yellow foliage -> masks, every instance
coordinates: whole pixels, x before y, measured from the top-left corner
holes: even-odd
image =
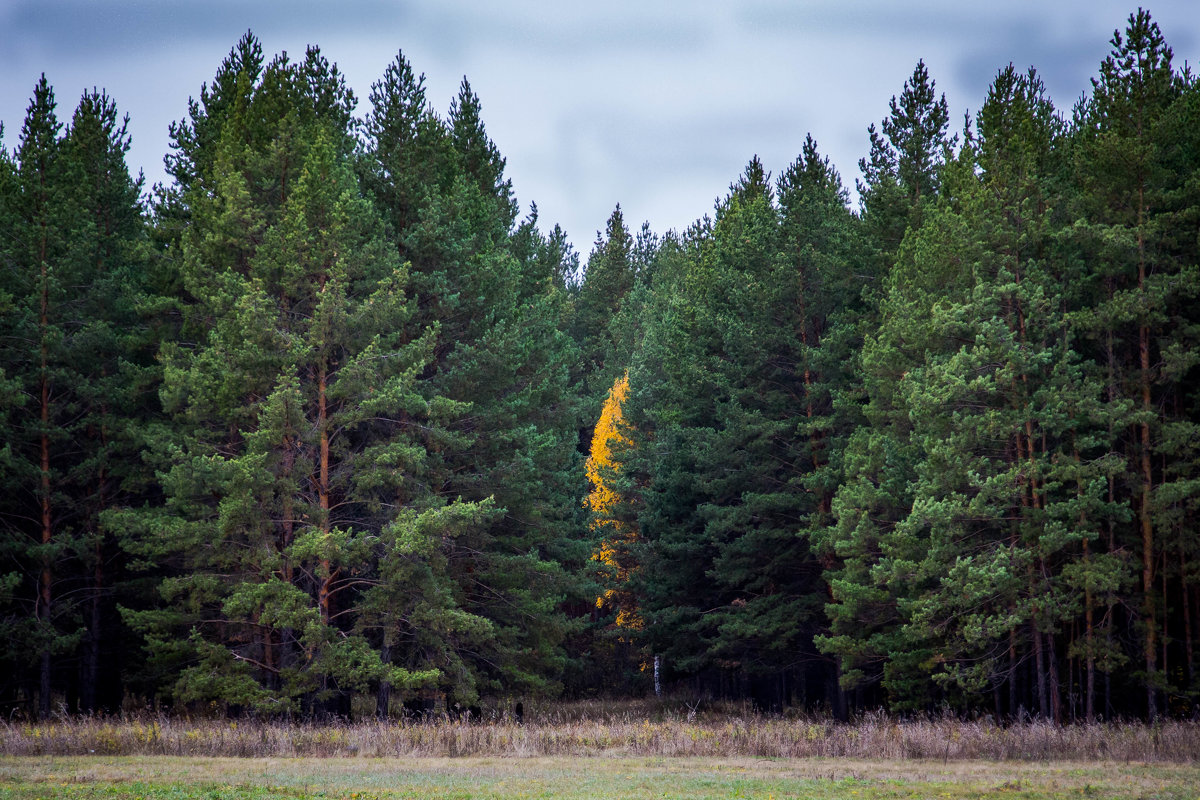
[[[593,559],[613,568],[618,581],[623,581],[629,577],[630,566],[621,564],[620,556],[624,546],[636,540],[636,531],[627,524],[613,517],[613,512],[620,498],[609,482],[620,470],[620,464],[614,460],[614,449],[619,446],[629,446],[634,443],[627,433],[622,408],[629,391],[629,377],[627,371],[612,387],[606,399],[592,439],[591,453],[585,466],[587,476],[593,487],[584,504],[592,513],[591,528],[605,535]],[[617,609],[616,623],[619,628],[639,630],[644,624],[631,597],[620,589],[608,589],[595,601],[598,608],[609,607]]]
[[[614,524],[614,520],[605,517],[617,503],[617,494],[604,478],[619,471],[619,465],[613,461],[614,445],[631,445],[632,441],[625,432],[622,408],[628,394],[629,377],[627,372],[615,382],[606,399],[592,439],[591,453],[586,463],[586,474],[593,487],[584,504],[595,514],[593,527]]]

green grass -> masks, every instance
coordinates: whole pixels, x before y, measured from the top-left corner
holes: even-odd
[[[347,800],[392,800],[400,798],[461,799],[561,798],[568,800],[603,798],[817,798],[821,800],[873,800],[877,798],[1022,798],[1108,798],[1200,800],[1200,767],[1194,764],[1071,762],[945,762],[936,760],[786,759],[721,758],[717,759],[620,757],[568,758],[274,758],[252,759],[179,757],[4,757],[0,757],[0,799],[105,798],[149,798],[153,800],[260,800],[264,798],[337,798]]]

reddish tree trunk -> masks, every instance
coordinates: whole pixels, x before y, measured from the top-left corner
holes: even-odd
[[[328,416],[326,391],[327,387],[326,366],[322,363],[318,372],[318,424],[320,433],[319,472],[318,498],[322,514],[322,530],[326,541],[330,533],[329,448]],[[328,624],[332,618],[332,604],[333,586],[336,576],[328,556],[324,555],[321,560],[321,581],[318,591],[318,604],[323,622]]]
[[[49,430],[50,426],[50,391],[48,339],[49,291],[45,235],[41,247],[41,290],[39,324],[40,342],[40,415],[41,429],[39,438],[40,480],[41,543],[48,547],[53,537],[52,521]],[[52,560],[48,552],[43,556],[39,590],[39,618],[45,633],[48,637],[52,613]],[[48,644],[42,650],[40,660],[39,713],[43,718],[50,714],[51,670],[51,653]]]
[[[1145,416],[1140,425],[1141,496],[1139,514],[1143,551],[1143,583],[1146,632],[1145,651],[1146,683],[1148,715],[1151,720],[1157,718],[1156,686],[1157,658],[1157,612],[1154,596],[1155,560],[1153,524],[1151,514],[1153,483],[1151,459],[1151,435],[1149,418],[1153,413],[1151,389],[1150,330],[1148,325],[1139,325],[1139,355],[1142,410]],[[1138,288],[1144,292],[1146,279],[1145,246],[1143,226],[1144,188],[1139,186],[1138,215]]]

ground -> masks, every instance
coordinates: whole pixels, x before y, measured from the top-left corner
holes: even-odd
[[[155,800],[270,798],[342,798],[349,800],[408,798],[457,799],[560,798],[566,800],[608,798],[816,798],[823,800],[871,800],[875,798],[1116,798],[1200,800],[1200,764],[904,760],[617,757],[455,758],[237,758],[145,756],[0,757],[0,800],[46,798],[148,798]]]

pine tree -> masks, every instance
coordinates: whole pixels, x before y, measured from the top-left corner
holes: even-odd
[[[872,124],[869,128],[870,155],[858,163],[864,178],[857,183],[863,210],[862,217],[879,255],[875,270],[886,271],[897,251],[907,229],[920,227],[923,219],[923,209],[938,196],[940,187],[939,170],[952,143],[947,137],[948,121],[948,106],[944,95],[936,96],[935,85],[923,61],[918,61],[899,98],[893,97],[890,103],[890,115],[882,121],[879,131]]]
[[[792,680],[806,680],[802,665],[816,656],[812,640],[823,624],[820,595],[822,567],[811,546],[810,531],[824,527],[821,486],[828,480],[828,440],[822,441],[817,417],[828,417],[828,399],[813,368],[820,363],[818,338],[835,301],[823,291],[844,277],[830,241],[844,234],[849,218],[839,181],[810,141],[805,155],[780,184],[787,198],[789,240],[781,237],[782,216],[760,162],[755,158],[709,224],[695,226],[683,243],[684,259],[679,265],[660,264],[645,324],[645,339],[631,369],[630,413],[637,433],[627,472],[641,485],[639,527],[644,543],[635,550],[642,570],[635,584],[646,625],[643,638],[675,675],[694,673],[716,681],[723,674],[748,682],[750,694],[765,708],[781,706]]]
[[[594,407],[599,408],[602,393],[617,380],[626,365],[613,362],[613,344],[609,336],[609,327],[614,317],[619,315],[624,299],[635,286],[634,241],[625,224],[619,204],[608,218],[604,234],[599,234],[588,259],[582,282],[579,286],[571,322],[572,333],[581,352],[580,376],[588,394],[595,396]]]
[[[30,470],[37,469],[36,483],[29,481],[26,490],[36,501],[36,510],[28,509],[28,518],[40,520],[35,540],[41,545],[30,554],[39,568],[35,606],[35,637],[31,650],[39,654],[39,716],[47,716],[50,710],[52,655],[73,645],[73,639],[57,630],[56,615],[69,619],[64,608],[55,606],[56,563],[64,558],[69,546],[66,530],[56,536],[55,499],[54,485],[62,477],[51,472],[51,461],[62,440],[57,428],[59,399],[55,393],[60,354],[54,347],[62,337],[63,321],[56,309],[73,278],[62,269],[67,225],[59,137],[61,126],[57,119],[55,95],[43,76],[34,90],[17,153],[26,216],[17,236],[25,248],[20,281],[23,339],[33,346],[24,353],[25,393],[31,397],[30,410],[22,437]]]
[[[74,491],[82,499],[80,550],[81,583],[88,583],[79,687],[79,710],[86,712],[116,708],[122,695],[115,670],[101,670],[101,660],[115,661],[128,642],[116,614],[114,595],[123,586],[123,562],[114,531],[106,529],[104,517],[108,510],[145,495],[150,476],[139,454],[142,424],[158,412],[153,397],[157,381],[152,339],[144,312],[147,299],[149,258],[141,197],[141,178],[131,176],[124,160],[130,146],[127,117],[119,118],[115,102],[103,92],[84,93],[62,145],[72,187],[72,258],[77,261],[85,283],[79,295],[76,327],[71,331],[70,380],[78,399],[74,430],[77,465],[73,470]]]
[[[401,55],[371,94],[375,107],[368,119],[367,182],[395,227],[400,253],[411,262],[416,325],[437,325],[441,336],[421,379],[426,397],[442,396],[462,404],[464,413],[449,426],[449,436],[432,445],[430,488],[439,497],[495,502],[489,522],[461,538],[446,555],[456,606],[481,621],[475,635],[450,645],[460,666],[442,686],[457,701],[473,701],[479,692],[557,692],[566,622],[558,606],[571,584],[559,560],[580,557],[569,533],[578,525],[577,414],[569,375],[575,348],[560,326],[567,313],[566,287],[553,276],[570,270],[571,255],[560,232],[545,239],[537,229],[535,215],[514,230],[516,207],[501,155],[484,128],[479,101],[465,80],[445,122],[429,112],[421,85]]]
[[[369,99],[372,109],[365,119],[364,130],[368,141],[369,157],[361,162],[363,185],[373,196],[380,211],[386,215],[399,242],[401,257],[408,257],[405,237],[419,222],[426,206],[435,198],[448,190],[453,179],[452,143],[444,123],[433,110],[426,97],[423,75],[415,76],[407,59],[400,52],[394,61],[388,65],[381,80],[373,84]]]
[[[0,330],[8,341],[17,331],[18,315],[12,292],[15,287],[12,278],[18,273],[21,251],[15,236],[7,235],[17,230],[22,211],[18,166],[3,143],[4,125],[0,124],[0,229],[7,234],[0,237],[0,267],[3,280],[0,284]],[[8,643],[25,642],[29,618],[23,588],[24,534],[16,535],[13,529],[12,510],[5,504],[2,519],[6,534],[0,542],[0,550],[4,563],[0,576],[0,633]],[[3,488],[8,497],[18,486],[12,478],[19,463],[19,451],[14,451],[13,443],[17,440],[16,426],[25,398],[21,391],[20,377],[12,371],[17,365],[6,358],[0,369],[0,422],[4,443],[0,448],[0,476],[4,476]],[[0,664],[4,664],[4,674],[11,676],[1,687],[6,701],[16,702],[17,678],[26,666],[19,647],[0,648]]]
[[[482,121],[481,102],[464,76],[458,95],[451,105],[448,118],[450,138],[454,148],[457,165],[461,174],[476,185],[482,194],[495,202],[495,213],[506,229],[511,227],[516,218],[518,207],[513,197],[511,180],[504,177],[505,160],[487,134]]]
[[[434,330],[412,327],[405,273],[371,204],[362,198],[350,163],[352,98],[338,72],[313,48],[299,64],[277,56],[255,80],[243,66],[232,79],[226,76],[258,43],[241,41],[218,75],[217,85],[236,87],[220,118],[196,118],[176,130],[217,125],[212,142],[181,141],[179,163],[197,166],[177,202],[185,210],[175,251],[182,269],[184,331],[195,340],[165,345],[163,401],[174,422],[154,447],[168,501],[163,509],[129,513],[120,521],[139,534],[133,547],[172,570],[161,586],[164,608],[127,614],[146,637],[156,664],[179,675],[168,692],[177,700],[215,700],[273,711],[348,712],[349,691],[420,685],[436,679],[440,665],[428,653],[391,648],[411,618],[402,616],[401,594],[429,590],[421,609],[437,608],[447,579],[437,563],[445,542],[485,514],[483,505],[443,501],[425,487],[427,434],[461,411],[458,403],[423,396],[416,384],[433,350]],[[382,572],[395,559],[415,561],[432,578],[420,585],[397,586],[403,571]],[[381,615],[383,599],[396,603],[397,615]]]
[[[1181,343],[1165,344],[1178,331],[1181,311],[1185,319],[1198,283],[1193,257],[1173,247],[1176,213],[1183,210],[1173,199],[1194,171],[1194,164],[1171,163],[1181,141],[1172,139],[1171,110],[1179,105],[1186,79],[1177,76],[1172,67],[1172,52],[1146,11],[1131,15],[1125,33],[1116,32],[1112,39],[1112,51],[1102,64],[1090,98],[1079,109],[1076,129],[1079,157],[1077,173],[1081,191],[1082,237],[1096,262],[1103,292],[1084,321],[1100,346],[1099,360],[1110,372],[1109,400],[1115,405],[1131,400],[1134,408],[1120,424],[1129,463],[1124,480],[1138,487],[1127,500],[1136,513],[1136,532],[1123,541],[1140,554],[1142,650],[1147,712],[1152,719],[1160,713],[1158,693],[1163,687],[1160,647],[1166,618],[1157,565],[1164,553],[1165,529],[1172,527],[1161,514],[1175,503],[1160,504],[1155,498],[1166,479],[1160,457],[1166,430],[1176,442],[1179,429],[1167,421],[1177,389],[1167,374],[1178,380],[1194,369],[1193,360],[1173,361],[1169,374],[1163,372],[1164,355],[1179,352]],[[1179,493],[1176,485],[1163,498]]]
[[[12,300],[5,316],[6,368],[24,397],[22,414],[13,417],[7,440],[13,457],[4,521],[14,560],[26,570],[26,586],[14,595],[26,610],[17,626],[22,646],[12,651],[38,655],[36,691],[39,715],[49,714],[53,695],[62,691],[73,709],[96,710],[100,647],[119,648],[106,600],[113,587],[104,567],[115,558],[115,544],[101,527],[103,510],[123,499],[136,479],[136,446],[130,434],[130,417],[140,408],[139,391],[145,389],[147,369],[143,330],[135,304],[145,274],[139,182],[130,177],[124,161],[129,139],[110,98],[99,92],[85,93],[65,134],[56,118],[54,92],[43,77],[35,89],[6,197],[11,224],[3,293]],[[82,647],[81,674],[73,676],[60,664]]]
[[[918,456],[911,439],[911,424],[899,392],[901,379],[929,339],[920,326],[941,293],[955,293],[960,283],[952,270],[931,275],[914,274],[907,265],[917,244],[912,243],[935,211],[942,180],[941,171],[952,142],[946,138],[948,111],[944,96],[935,100],[934,86],[922,61],[918,63],[879,131],[870,127],[871,152],[860,164],[865,179],[858,183],[862,204],[863,255],[856,260],[867,281],[863,296],[867,306],[855,325],[863,343],[854,358],[854,383],[862,389],[840,397],[847,414],[862,414],[864,423],[850,433],[844,451],[844,478],[832,503],[834,521],[823,546],[838,559],[829,576],[831,633],[820,640],[823,649],[840,657],[840,682],[847,688],[862,689],[881,684],[894,697],[923,698],[908,682],[923,685],[927,671],[920,664],[922,653],[908,648],[900,638],[897,606],[909,588],[884,579],[874,567],[892,545],[894,528],[912,505],[911,487]],[[949,234],[934,228],[925,247],[953,249]],[[914,553],[900,548],[887,558],[908,563]]]
[[[863,423],[858,399],[853,390],[853,366],[860,346],[868,310],[863,298],[870,282],[854,263],[863,245],[860,226],[848,209],[848,196],[834,167],[820,155],[815,141],[808,135],[798,158],[779,179],[780,206],[783,215],[781,233],[785,261],[795,275],[777,301],[777,328],[790,331],[793,341],[778,350],[787,372],[802,377],[802,395],[791,400],[803,411],[794,431],[795,446],[804,456],[805,475],[798,484],[815,499],[815,507],[799,527],[798,534],[807,540],[827,574],[837,566],[836,549],[830,546],[828,530],[833,521],[833,502],[838,486],[844,482],[844,458],[849,436]],[[835,690],[830,700],[841,706],[841,693]],[[828,632],[828,620],[821,619],[822,632]]]
[[[1187,231],[1194,230],[1200,217],[1200,182],[1196,181],[1200,157],[1200,82],[1186,71],[1178,76],[1182,91],[1162,122],[1163,136],[1168,141],[1166,171],[1177,177],[1162,214],[1163,250],[1181,269],[1170,281],[1172,300],[1168,305],[1168,321],[1158,339],[1162,380],[1167,388],[1161,440],[1156,449],[1162,460],[1162,474],[1155,492],[1158,525],[1163,530],[1164,576],[1174,570],[1178,583],[1178,604],[1171,603],[1171,592],[1165,592],[1164,602],[1176,609],[1174,638],[1183,669],[1177,685],[1194,694],[1198,685],[1194,651],[1196,602],[1195,577],[1196,541],[1188,532],[1194,528],[1200,473],[1200,454],[1195,447],[1200,419],[1200,374],[1196,361],[1200,348],[1200,324],[1193,299],[1196,281],[1188,266],[1200,263],[1200,242]]]
[[[522,299],[528,299],[536,295],[558,293],[568,296],[569,289],[579,268],[579,257],[562,228],[556,224],[548,235],[543,235],[538,227],[539,216],[536,203],[531,205],[531,211],[514,232],[510,242],[511,249],[521,266],[521,276],[519,285],[523,293]],[[566,327],[566,320],[560,322],[559,327]]]

